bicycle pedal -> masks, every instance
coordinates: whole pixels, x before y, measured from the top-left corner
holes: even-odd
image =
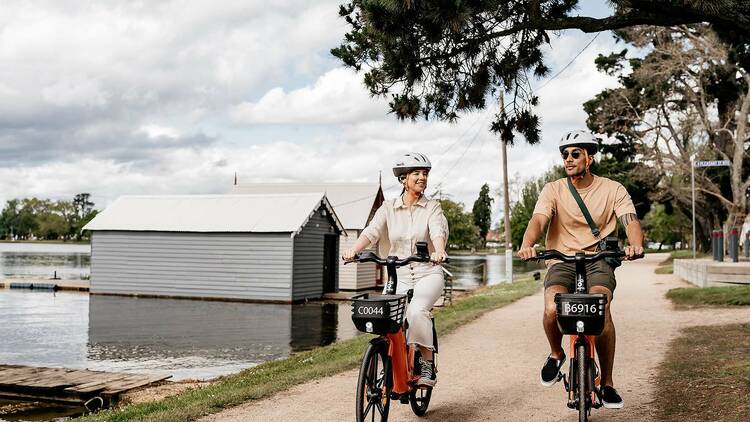
[[[389,395],[389,398],[393,400],[399,400],[401,398],[401,394],[395,392],[391,392]]]
[[[399,400],[401,404],[408,404],[409,402],[409,397],[406,395],[404,395],[400,397]]]

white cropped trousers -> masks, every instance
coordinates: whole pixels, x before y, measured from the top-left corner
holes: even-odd
[[[405,294],[409,289],[413,289],[413,297],[406,311],[406,317],[408,321],[407,340],[408,344],[415,344],[434,351],[434,343],[431,317],[431,310],[438,298],[442,295],[445,283],[444,275],[441,266],[428,263],[414,263],[397,269],[398,282],[396,294]]]

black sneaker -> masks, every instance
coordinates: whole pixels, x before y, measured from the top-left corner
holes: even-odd
[[[623,399],[621,397],[613,387],[609,386],[604,386],[601,390],[601,397],[602,403],[605,408],[612,409],[621,409],[624,405]]]
[[[548,387],[554,385],[560,378],[560,370],[562,366],[566,359],[564,352],[560,359],[556,359],[549,355],[541,371],[541,375],[540,380],[542,385]]]
[[[434,387],[436,383],[436,375],[434,366],[434,362],[430,360],[425,360],[420,357],[420,364],[421,368],[420,377],[416,383],[420,386]]]

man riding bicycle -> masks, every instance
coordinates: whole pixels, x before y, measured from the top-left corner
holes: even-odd
[[[618,219],[625,228],[629,244],[625,249],[626,259],[643,254],[643,233],[633,203],[626,189],[619,183],[609,179],[593,175],[589,170],[599,146],[597,140],[591,133],[584,131],[571,131],[561,139],[559,147],[562,156],[567,177],[546,184],[541,192],[523,238],[518,254],[519,258],[528,259],[537,255],[534,246],[549,223],[545,247],[571,255],[577,252],[595,252],[602,244],[602,239],[616,233]],[[613,386],[612,372],[616,341],[615,329],[610,312],[610,305],[616,285],[614,269],[607,261],[600,260],[586,265],[590,293],[604,293],[610,298],[606,305],[604,329],[596,341],[596,349],[601,367],[601,392],[602,404],[607,408],[623,408],[623,400]],[[557,293],[570,293],[574,290],[575,264],[549,260],[545,283],[543,327],[551,350],[541,371],[541,384],[549,387],[559,381],[559,374],[566,357],[561,345],[562,335],[557,324],[557,312],[554,298]],[[588,209],[593,225],[589,225],[583,209]],[[575,196],[575,189],[585,206],[579,205]]]

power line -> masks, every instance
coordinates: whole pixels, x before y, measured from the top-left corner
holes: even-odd
[[[594,41],[602,32],[599,32],[570,60],[566,65],[544,83],[535,90],[532,90],[532,93],[537,93],[550,83],[550,82],[556,78],[561,74],[581,55]]]
[[[537,93],[545,87],[552,81],[558,77],[566,70],[570,67],[575,60],[594,42],[601,33],[597,33],[567,64],[540,86],[531,92],[532,94]],[[447,179],[450,173],[461,161],[466,154],[478,135],[480,131],[477,131],[464,151],[445,174],[442,179],[437,185],[438,188],[442,186],[443,182]],[[461,139],[468,132],[468,128],[461,136],[461,137],[442,153],[439,157],[441,157],[451,150]],[[504,113],[511,103],[506,103],[502,110]],[[473,128],[480,119],[481,114],[470,127]],[[490,110],[489,109],[485,109],[485,113]]]

